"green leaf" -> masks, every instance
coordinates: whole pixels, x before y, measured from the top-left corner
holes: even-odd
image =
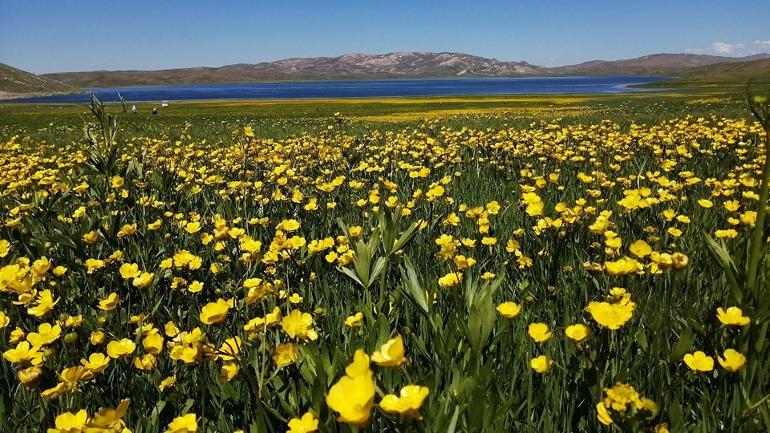
[[[676,362],[681,361],[685,353],[689,351],[695,339],[691,329],[688,327],[680,336],[678,341],[672,350],[671,357],[671,361]]]

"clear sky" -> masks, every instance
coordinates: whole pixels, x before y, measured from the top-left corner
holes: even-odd
[[[620,59],[661,52],[690,52],[737,56],[770,51],[770,0],[474,0],[466,1],[444,0],[351,0],[237,1],[215,0],[0,0],[0,62],[37,73],[105,69],[149,69],[253,63],[291,57],[334,56],[352,52],[379,53],[398,51],[457,51],[505,60],[525,60],[533,64],[554,66],[594,59]]]

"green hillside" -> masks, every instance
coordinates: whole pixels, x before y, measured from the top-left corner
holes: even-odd
[[[33,96],[37,96],[60,93],[66,93],[76,91],[76,88],[52,79],[36,75],[4,64],[0,63],[0,99],[4,99]]]
[[[675,83],[685,85],[716,84],[745,84],[749,82],[760,83],[770,83],[770,59],[761,59],[752,61],[737,63],[721,63],[690,69],[675,81],[665,83],[668,84]]]

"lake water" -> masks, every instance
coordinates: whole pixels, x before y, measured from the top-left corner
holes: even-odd
[[[550,77],[415,79],[298,82],[264,83],[196,84],[102,88],[88,89],[105,101],[118,101],[118,92],[129,102],[176,100],[255,99],[345,98],[474,95],[539,94],[589,94],[635,92],[645,91],[628,85],[663,81],[665,77],[627,76],[607,76],[603,77]],[[15,102],[66,103],[88,102],[88,92],[82,93],[21,99]]]

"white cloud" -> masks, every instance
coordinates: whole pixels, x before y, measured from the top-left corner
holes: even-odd
[[[734,51],[742,49],[745,46],[742,44],[734,44],[723,42],[713,42],[711,45],[711,51],[721,54],[729,54],[734,52]]]
[[[770,46],[770,40],[756,40],[752,42],[754,43],[753,44],[761,46]]]

